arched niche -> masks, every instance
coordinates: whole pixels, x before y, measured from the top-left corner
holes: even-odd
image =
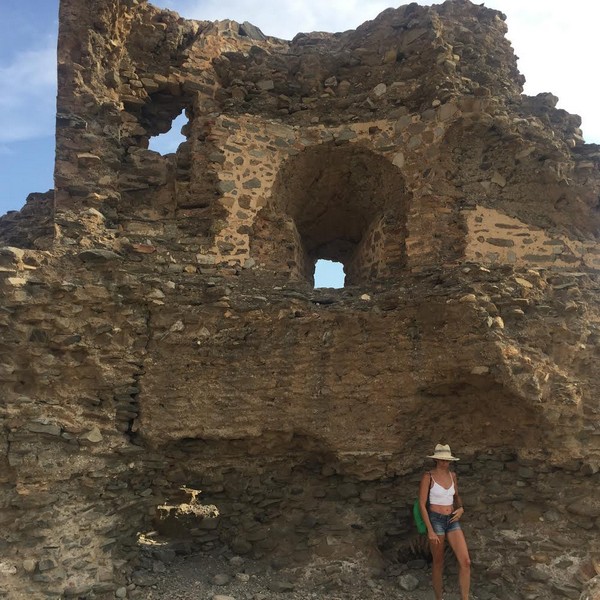
[[[359,144],[339,145],[328,143],[310,147],[286,160],[280,168],[267,205],[258,215],[254,230],[252,253],[261,263],[274,270],[286,272],[294,279],[304,279],[312,284],[316,260],[323,259],[342,262],[348,286],[390,275],[394,270],[403,268],[406,262],[406,230],[407,196],[404,179],[400,171],[384,157]]]

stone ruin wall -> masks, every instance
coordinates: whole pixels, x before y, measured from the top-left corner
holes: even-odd
[[[600,462],[598,411],[598,217],[600,148],[582,142],[579,118],[558,109],[551,93],[526,98],[501,13],[456,0],[435,7],[403,6],[344,34],[300,34],[291,42],[266,37],[249,23],[187,21],[142,2],[61,0],[55,192],[32,195],[24,209],[0,219],[2,293],[0,371],[4,401],[2,447],[2,589],[10,598],[111,597],[130,582],[130,597],[143,597],[139,534],[156,528],[180,540],[180,552],[221,548],[283,566],[312,565],[315,590],[330,583],[325,565],[344,560],[379,573],[406,557],[412,529],[409,510],[426,454],[438,440],[448,441],[463,459],[458,467],[468,510],[468,534],[477,571],[505,599],[524,589],[533,598],[575,597],[594,574],[600,512],[595,496]],[[201,503],[218,507],[219,514],[182,523],[156,520],[159,505],[183,502],[181,486],[202,490]],[[328,257],[344,262],[348,284],[344,290],[312,290],[314,260]],[[187,113],[186,139],[174,155],[161,156],[147,149],[149,138],[166,130],[182,109]]]

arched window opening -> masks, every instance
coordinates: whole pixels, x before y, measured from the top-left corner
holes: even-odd
[[[180,144],[186,141],[186,137],[182,132],[183,129],[189,122],[183,110],[180,115],[173,120],[171,127],[167,132],[150,138],[149,143],[149,149],[159,153],[164,156],[165,155],[176,152]]]
[[[314,288],[334,288],[338,289],[344,287],[345,279],[344,265],[342,263],[328,260],[321,259],[316,261],[314,277]]]
[[[408,199],[402,174],[391,162],[362,145],[356,144],[338,145],[326,143],[308,148],[285,161],[280,168],[269,200],[254,227],[253,253],[264,265],[289,269],[290,277],[306,281],[318,287],[329,287],[330,283],[314,283],[316,261],[323,260],[342,263],[345,276],[343,285],[339,280],[338,287],[361,284],[388,276],[393,272],[403,268],[406,263],[406,226]]]

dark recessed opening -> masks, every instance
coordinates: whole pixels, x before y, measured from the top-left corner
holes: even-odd
[[[312,284],[317,261],[325,260],[343,264],[345,279],[337,285],[315,282],[315,287],[344,287],[387,276],[392,268],[402,268],[405,262],[407,197],[401,172],[384,157],[359,144],[345,145],[323,144],[309,148],[285,161],[280,169],[262,220],[256,225],[256,256],[268,264],[275,244],[281,265],[288,268],[293,277],[303,278]]]

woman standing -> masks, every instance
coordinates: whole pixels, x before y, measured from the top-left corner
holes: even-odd
[[[432,573],[433,586],[436,600],[442,600],[444,549],[446,539],[454,552],[459,566],[459,583],[461,595],[461,600],[468,600],[470,587],[470,558],[465,538],[459,521],[464,513],[463,503],[459,495],[456,474],[450,471],[450,463],[459,459],[453,456],[448,445],[437,444],[433,455],[427,457],[436,460],[435,468],[424,474],[420,482],[419,495],[419,501],[422,515],[427,528],[428,537],[433,558]]]

